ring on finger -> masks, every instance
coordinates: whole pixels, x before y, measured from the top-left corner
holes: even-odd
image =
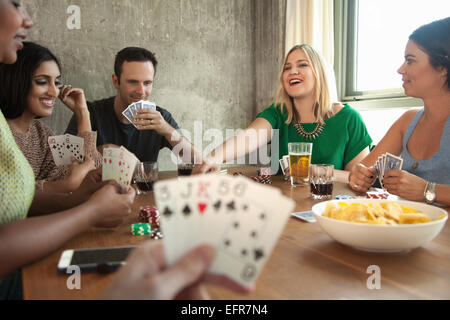
[[[150,125],[154,124],[153,123],[153,120],[150,120]]]
[[[359,188],[359,185],[357,184],[355,184],[353,185],[355,189]]]

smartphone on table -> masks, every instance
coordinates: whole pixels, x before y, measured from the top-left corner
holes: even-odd
[[[58,265],[58,272],[66,274],[68,266],[78,266],[82,272],[90,272],[107,273],[115,271],[122,265],[123,265],[130,252],[138,246],[128,246],[126,247],[108,247],[102,248],[80,249],[65,250],[61,255]]]

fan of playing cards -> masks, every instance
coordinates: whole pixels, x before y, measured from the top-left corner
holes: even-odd
[[[76,157],[77,161],[82,162],[84,158],[84,139],[80,137],[67,134],[66,135],[54,136],[49,137],[48,140],[54,161],[57,166],[70,165],[72,162],[72,157]]]
[[[150,110],[156,110],[156,105],[154,102],[150,102],[141,100],[142,101],[136,102],[128,106],[127,109],[122,112],[123,115],[134,125],[134,121],[133,117],[137,114],[137,110],[149,109]]]
[[[102,181],[110,180],[114,180],[121,186],[124,191],[129,189],[130,185],[136,165],[137,158],[130,152],[123,147],[118,148],[105,148],[103,151],[102,176]]]
[[[385,174],[391,170],[400,170],[402,169],[403,159],[399,157],[393,155],[389,153],[386,153],[378,158],[378,159],[374,166],[375,169],[380,182],[382,187],[384,187],[383,186],[382,182]]]
[[[241,176],[210,175],[187,177],[157,182],[154,187],[156,202],[161,214],[161,226],[164,236],[164,242],[166,261],[170,265],[177,261],[190,250],[199,245],[206,244],[214,246],[217,250],[215,258],[209,270],[213,274],[224,275],[246,288],[252,288],[253,284],[276,243],[281,232],[290,215],[295,204],[292,200],[282,195],[278,189],[261,185]]]

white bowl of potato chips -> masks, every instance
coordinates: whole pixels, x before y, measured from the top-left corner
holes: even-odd
[[[357,249],[372,252],[398,252],[413,249],[424,245],[432,240],[439,234],[448,218],[447,212],[440,208],[423,203],[407,201],[377,200],[372,199],[357,199],[353,200],[333,200],[320,203],[313,206],[312,210],[319,224],[328,235],[339,242]]]

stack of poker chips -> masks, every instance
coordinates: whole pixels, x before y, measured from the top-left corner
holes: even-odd
[[[148,223],[150,224],[152,229],[155,230],[155,229],[159,229],[160,225],[160,216],[159,211],[157,208],[150,206],[145,206],[140,208],[139,221],[139,222],[144,223]]]
[[[150,238],[156,240],[163,239],[163,235],[161,231],[159,230],[161,229],[154,229],[150,234]]]
[[[134,235],[139,236],[148,235],[152,232],[150,224],[146,223],[137,223],[139,224],[135,224],[131,225],[131,233]]]
[[[266,167],[263,167],[257,170],[257,176],[269,176],[270,178],[271,174],[271,169]]]
[[[258,176],[252,177],[252,181],[253,180],[260,183],[267,184],[272,184],[271,176],[269,175],[265,175],[261,176]]]
[[[270,172],[270,168],[261,168],[257,170],[257,176],[251,178],[254,180],[254,181],[265,184],[272,184],[272,182]]]

